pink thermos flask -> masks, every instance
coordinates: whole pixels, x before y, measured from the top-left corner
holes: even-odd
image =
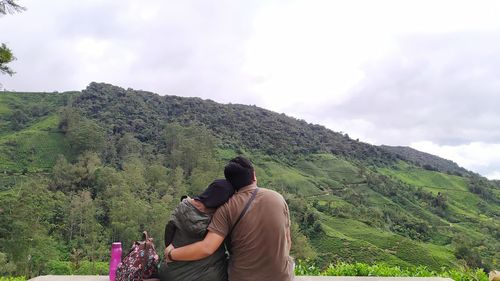
[[[110,265],[109,272],[109,277],[110,281],[114,281],[116,277],[116,272],[118,265],[121,261],[122,250],[121,243],[122,242],[114,242],[113,244],[112,242],[111,255]]]

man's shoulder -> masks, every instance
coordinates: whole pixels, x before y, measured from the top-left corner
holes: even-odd
[[[259,191],[260,190],[266,194],[271,194],[275,196],[281,196],[282,198],[282,195],[276,191],[274,190],[269,189],[267,188],[259,187]]]
[[[238,209],[238,205],[239,206],[244,203],[244,202],[243,198],[239,198],[238,194],[236,192],[234,195],[229,198],[227,202],[226,202],[222,205],[218,207],[215,213],[215,214],[220,213],[226,213],[236,210],[234,209]]]
[[[237,192],[224,204],[219,207],[216,212],[228,212],[231,210],[239,210],[241,206],[245,205],[249,199],[248,194],[245,196],[240,196]],[[286,202],[285,201],[284,197],[279,193],[273,190],[267,188],[259,187],[258,195],[256,196],[261,196],[267,200],[274,200]]]
[[[260,189],[262,193],[265,198],[273,200],[285,201],[284,197],[279,193],[276,191],[270,189],[264,188],[259,187],[259,191]]]

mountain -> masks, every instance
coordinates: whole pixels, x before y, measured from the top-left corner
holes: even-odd
[[[432,170],[450,174],[454,174],[460,176],[471,174],[471,172],[459,166],[454,162],[431,154],[419,151],[409,147],[399,146],[390,146],[382,145],[381,148],[393,154],[397,155],[397,157],[405,161],[410,162],[427,170]]]
[[[208,128],[222,141],[225,146],[234,148],[241,147],[263,151],[267,154],[290,157],[297,154],[326,152],[357,159],[383,163],[388,163],[395,160],[393,155],[377,147],[351,139],[347,136],[331,131],[320,125],[309,124],[304,121],[253,106],[230,104],[225,105],[197,98],[185,98],[173,96],[160,96],[149,92],[128,90],[105,84],[92,83],[75,100],[73,106],[79,108],[86,117],[102,121],[107,125],[107,129],[119,133],[125,131],[134,133],[139,140],[148,142],[158,139],[157,130],[149,130],[145,127],[158,128],[162,123],[177,122],[184,125],[199,124]]]
[[[408,148],[369,145],[323,127],[254,106],[234,104],[221,104],[208,100],[161,95],[100,83],[92,83],[82,92],[50,93],[0,93],[0,227],[0,249],[15,266],[18,273],[31,270],[36,274],[49,272],[54,260],[107,260],[109,242],[120,240],[126,245],[138,238],[142,229],[149,229],[161,249],[163,227],[180,194],[197,194],[213,179],[221,176],[224,163],[232,157],[243,153],[255,163],[259,185],[277,190],[285,196],[292,214],[293,254],[300,258],[308,258],[322,266],[335,261],[381,262],[405,267],[421,265],[434,269],[464,265],[489,269],[497,266],[500,247],[500,188],[497,181],[490,181],[447,160]]]

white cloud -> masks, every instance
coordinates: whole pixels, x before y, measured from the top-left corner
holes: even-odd
[[[117,76],[126,76],[130,75],[131,67],[138,59],[134,52],[125,47],[119,48],[114,41],[104,39],[88,38],[81,38],[71,42],[70,51],[76,65],[78,65],[77,74],[74,76],[83,77],[91,77],[95,80],[102,81],[106,81],[113,79]]]
[[[284,5],[270,5],[259,13],[254,20],[254,32],[247,45],[247,51],[245,69],[257,82],[252,85],[252,92],[263,98],[264,105],[275,110],[304,114],[313,107],[322,105],[326,102],[330,104],[342,104],[349,95],[351,90],[366,76],[364,66],[368,63],[377,62],[380,58],[391,55],[398,50],[399,39],[410,34],[430,34],[435,35],[458,32],[494,31],[500,29],[500,21],[493,11],[498,10],[500,4],[496,1],[408,1],[392,0],[370,1],[337,1],[325,0],[323,1],[294,1]]]
[[[289,6],[274,6],[265,10],[255,18],[254,32],[247,45],[245,69],[250,76],[258,78],[251,91],[262,97],[266,107],[279,111],[295,112],[310,108],[326,102],[340,104],[345,98],[349,90],[364,76],[360,68],[363,62],[386,52],[390,47],[389,40],[371,29],[366,31],[367,22],[358,20],[364,15],[359,15],[356,5],[348,4],[345,8],[337,1],[314,1],[312,2],[294,2]],[[379,44],[368,44],[377,40]]]
[[[440,145],[427,141],[421,141],[419,142],[411,143],[410,147],[448,159],[452,159],[460,165],[467,169],[478,172],[483,175],[491,179],[500,179],[500,144],[491,144],[480,142],[475,142],[467,144],[455,146],[444,145]]]
[[[486,150],[477,148],[479,143],[491,148],[500,142],[498,80],[500,69],[500,16],[500,2],[495,0],[419,0],[368,0],[222,1],[218,2],[153,0],[145,2],[126,0],[87,0],[77,1],[55,0],[50,3],[26,0],[21,2],[29,11],[0,18],[1,40],[9,44],[19,59],[11,65],[18,73],[12,77],[2,76],[0,81],[6,88],[22,91],[82,90],[90,81],[104,82],[161,93],[208,98],[221,102],[254,104],[346,132],[352,137],[378,144],[406,145],[428,141],[435,145],[420,145],[424,148],[488,175],[500,173],[500,160],[492,156],[479,157],[473,151],[486,156]]]
[[[223,101],[250,103],[260,99],[249,94],[247,89],[250,82],[241,72],[245,40],[250,32],[252,18],[260,3],[239,3],[226,1],[217,5],[195,1],[164,1],[156,0],[145,3],[134,1],[72,1],[54,0],[50,6],[38,1],[26,3],[27,12],[1,18],[0,33],[19,59],[11,65],[18,73],[2,81],[6,88],[27,91],[75,90],[84,88],[92,81],[113,83],[125,87],[144,89],[164,94],[173,94],[185,96],[197,96]]]
[[[500,171],[496,171],[494,172],[493,172],[489,174],[488,174],[485,176],[489,179],[496,180],[500,180]]]

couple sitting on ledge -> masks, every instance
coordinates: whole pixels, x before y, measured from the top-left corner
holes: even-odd
[[[293,279],[293,261],[289,255],[291,244],[289,210],[284,198],[277,192],[258,187],[254,169],[250,161],[242,157],[235,157],[225,166],[224,173],[226,180],[214,180],[202,194],[196,197],[183,199],[173,212],[170,220],[165,229],[165,260],[160,266],[159,274],[162,281],[182,280],[233,281],[288,281]]]

